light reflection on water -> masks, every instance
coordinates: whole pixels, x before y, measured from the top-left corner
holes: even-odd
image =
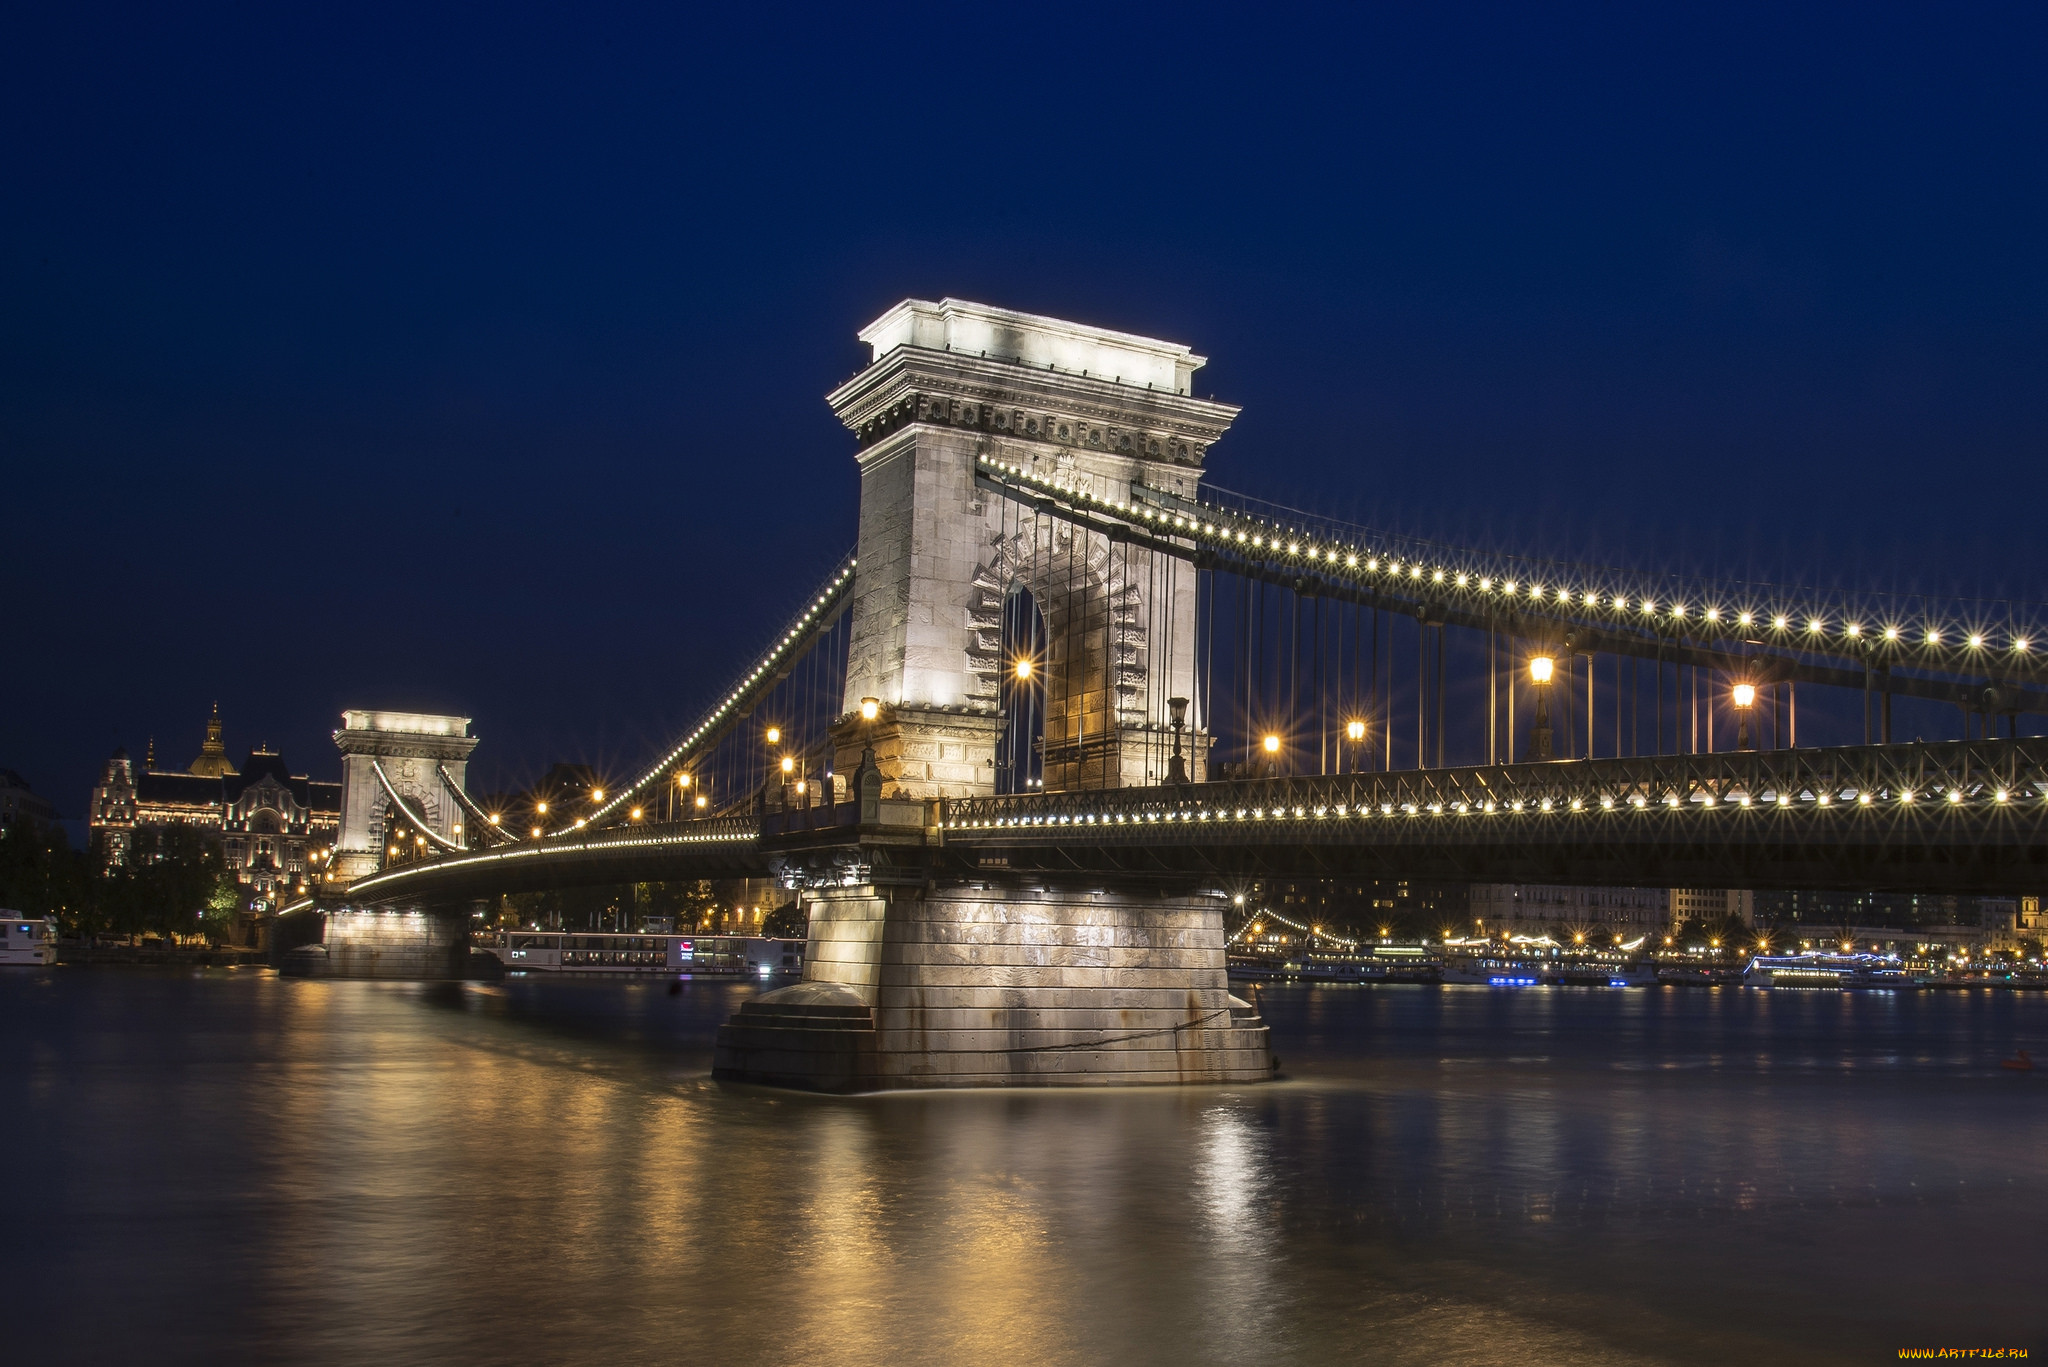
[[[1110,1092],[988,1092],[836,1099],[718,1086],[707,1079],[711,1032],[752,987],[534,981],[448,987],[279,980],[266,974],[65,971],[0,975],[0,1104],[17,1176],[5,1213],[14,1272],[31,1269],[45,1313],[13,1323],[14,1360],[490,1361],[956,1363],[1866,1361],[1911,1344],[2043,1343],[2041,1232],[2048,1209],[2048,1080],[1997,1069],[2017,1044],[2047,1055],[2048,1000],[2023,996],[1312,987],[1261,992],[1287,1076],[1271,1086]]]

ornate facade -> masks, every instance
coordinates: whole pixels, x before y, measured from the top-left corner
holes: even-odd
[[[124,748],[113,752],[92,795],[89,822],[109,868],[138,858],[136,833],[184,825],[197,826],[216,842],[230,871],[251,891],[261,909],[274,909],[307,887],[314,854],[332,847],[339,830],[341,785],[292,774],[279,754],[265,749],[252,750],[238,770],[227,758],[217,706],[199,755],[185,771],[157,771],[152,743],[139,773]]]

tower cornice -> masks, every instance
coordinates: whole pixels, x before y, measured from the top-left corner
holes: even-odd
[[[898,346],[826,396],[835,413],[865,448],[912,423],[967,430],[1009,439],[1200,467],[1211,445],[1223,435],[1241,410],[1239,406],[1092,376],[1029,368],[1021,362],[941,351],[906,344]]]

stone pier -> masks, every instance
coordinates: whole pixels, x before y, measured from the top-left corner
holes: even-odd
[[[1267,1029],[1252,1007],[1228,994],[1220,898],[977,883],[953,887],[844,887],[809,893],[810,931],[804,982],[749,1001],[719,1035],[714,1070],[717,1077],[837,1092],[930,1087],[1237,1083],[1265,1080],[1272,1072]]]
[[[1024,876],[970,882],[903,858],[906,846],[933,847],[940,829],[916,830],[922,804],[995,793],[997,747],[1012,724],[1016,749],[1039,757],[1045,791],[1149,785],[1168,779],[1174,708],[1187,709],[1187,778],[1206,778],[1206,697],[1197,687],[1197,575],[1177,557],[1093,533],[990,488],[983,467],[1015,470],[1111,501],[1197,498],[1205,459],[1239,409],[1193,395],[1193,376],[1205,360],[1180,344],[955,299],[901,302],[861,331],[871,363],[826,399],[857,441],[861,486],[857,569],[842,717],[833,730],[836,771],[856,775],[861,839],[880,864],[847,863],[844,877],[807,878],[811,930],[805,982],[752,1000],[719,1035],[717,1076],[838,1091],[904,1087],[1249,1082],[1270,1076],[1268,1032],[1251,1008],[1228,995],[1221,899],[1130,888],[1055,886]],[[1004,680],[1032,678],[1038,706],[1008,715]],[[1035,614],[1043,636],[1004,625],[1012,604]]]

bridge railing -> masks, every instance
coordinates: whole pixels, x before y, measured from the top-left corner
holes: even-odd
[[[2048,737],[1554,762],[1304,777],[1278,777],[1187,785],[1044,793],[947,801],[941,823],[948,833],[1005,835],[1052,828],[1176,825],[1180,823],[1341,816],[1360,818],[1481,813],[1555,813],[1709,809],[1718,807],[1881,808],[1889,812],[2002,810],[2048,815]]]
[[[529,840],[404,864],[356,880],[345,892],[348,899],[395,896],[412,884],[434,882],[464,871],[570,860],[610,851],[627,852],[637,848],[686,848],[705,845],[733,845],[757,842],[761,836],[760,819],[750,814],[658,823],[635,823],[624,826],[586,829],[543,841]]]

